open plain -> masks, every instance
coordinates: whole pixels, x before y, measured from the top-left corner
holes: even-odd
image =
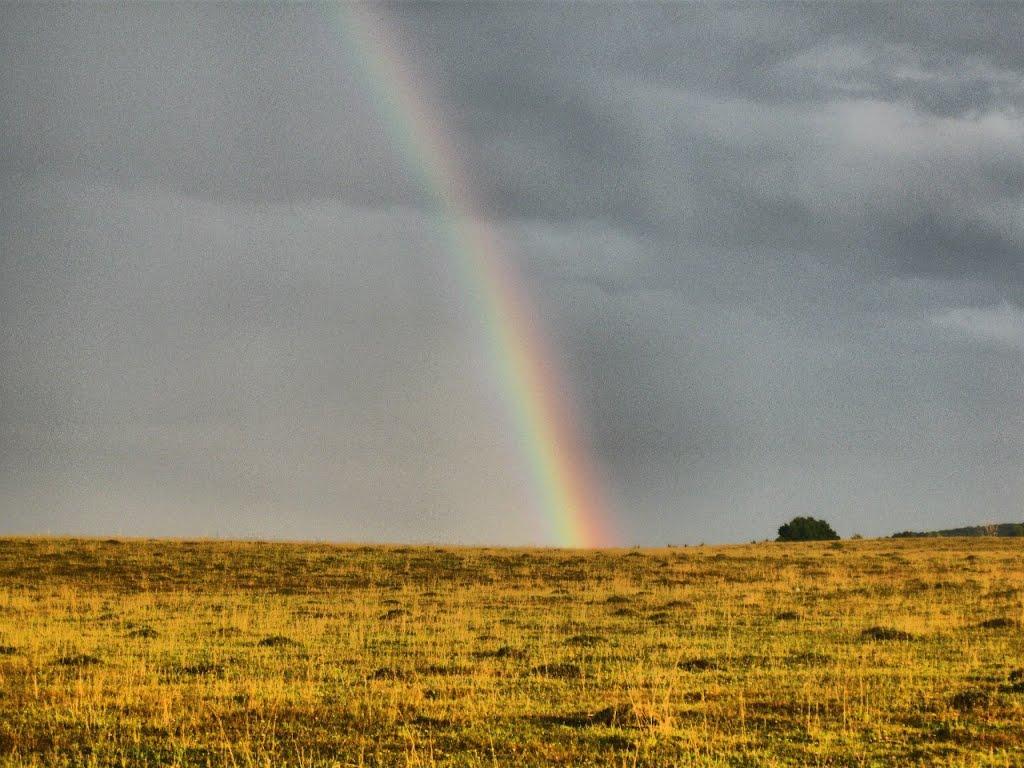
[[[203,541],[0,539],[0,766],[491,766],[495,765],[694,766],[1024,766],[1024,554],[1018,539],[925,539],[596,551],[400,547]]]

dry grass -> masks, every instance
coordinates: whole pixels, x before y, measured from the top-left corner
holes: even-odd
[[[602,552],[363,547],[249,543],[0,539],[0,765],[306,766],[437,765],[923,766],[1024,765],[1024,555],[1015,539],[938,539]]]

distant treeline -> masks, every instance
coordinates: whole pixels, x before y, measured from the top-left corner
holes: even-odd
[[[1001,524],[994,524],[963,527],[929,532],[922,532],[906,531],[893,534],[893,538],[942,536],[943,537],[981,537],[985,536],[1008,537],[1024,537],[1024,523],[1003,523]]]

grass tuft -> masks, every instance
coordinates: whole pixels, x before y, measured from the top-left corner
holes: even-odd
[[[719,669],[719,665],[717,661],[707,658],[694,658],[688,660],[682,661],[677,664],[677,668],[689,672],[698,672],[711,671]]]
[[[950,703],[953,708],[961,712],[965,712],[985,707],[989,704],[991,697],[990,693],[986,690],[981,688],[973,687],[961,691],[951,697]]]
[[[606,639],[600,636],[592,634],[580,634],[569,637],[566,641],[567,645],[592,648],[606,642]]]
[[[301,643],[285,635],[270,635],[259,640],[257,644],[260,647],[276,648],[293,647],[300,647]]]
[[[554,662],[534,666],[530,670],[531,674],[555,678],[569,679],[574,678],[579,678],[583,676],[583,670],[579,665],[567,662]]]
[[[861,634],[861,637],[868,640],[877,641],[910,641],[915,639],[915,635],[910,632],[889,627],[878,626],[874,626],[864,630]]]
[[[103,664],[102,661],[98,656],[87,654],[71,654],[57,657],[54,663],[60,666],[71,667],[83,667]]]

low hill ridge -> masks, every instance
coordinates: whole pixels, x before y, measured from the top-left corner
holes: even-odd
[[[948,537],[982,537],[986,536],[1005,537],[1019,537],[1024,536],[1024,523],[1002,523],[972,526],[924,532],[905,531],[893,534],[893,538],[920,537],[933,537],[937,536]]]

